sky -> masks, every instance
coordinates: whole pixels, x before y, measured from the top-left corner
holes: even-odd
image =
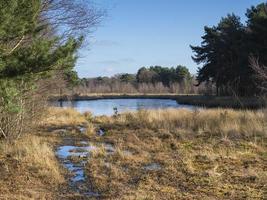
[[[195,74],[198,66],[192,61],[191,57],[193,54],[189,45],[199,45],[204,31],[204,26],[212,26],[217,24],[221,18],[229,13],[234,13],[241,17],[242,22],[246,22],[245,11],[251,6],[264,2],[264,0],[95,0],[97,5],[107,11],[107,15],[95,31],[89,35],[87,44],[79,53],[80,57],[77,62],[76,67],[79,77],[83,78],[86,77],[111,76],[120,73],[136,73],[139,68],[157,65],[165,67],[175,67],[178,65],[183,65],[188,67],[191,73]]]

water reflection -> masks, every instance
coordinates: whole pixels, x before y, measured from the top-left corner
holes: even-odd
[[[88,111],[92,112],[95,116],[103,115],[107,115],[109,116],[114,114],[114,108],[117,108],[118,113],[120,113],[126,111],[134,111],[144,109],[149,109],[172,108],[188,108],[193,110],[194,106],[178,104],[175,100],[167,99],[101,99],[99,100],[85,100],[71,101],[67,101],[55,102],[56,106],[65,107],[72,107],[83,113],[84,112]]]

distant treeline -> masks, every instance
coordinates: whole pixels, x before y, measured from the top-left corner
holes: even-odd
[[[179,65],[176,68],[172,67],[171,68],[158,66],[152,66],[148,68],[144,67],[140,68],[136,74],[122,73],[124,74],[118,74],[112,77],[108,77],[86,78],[81,79],[80,83],[74,90],[75,92],[80,93],[139,93],[179,93],[183,94],[188,93],[198,93],[202,90],[201,92],[205,92],[205,87],[195,87],[196,82],[194,76],[190,74],[190,73],[187,67]]]
[[[204,28],[205,33],[202,37],[202,41],[200,46],[191,46],[194,53],[193,60],[198,64],[203,64],[203,66],[199,68],[196,78],[199,84],[204,82],[208,82],[215,85],[217,95],[231,95],[244,96],[263,95],[263,88],[267,89],[266,85],[267,75],[266,69],[267,63],[267,3],[262,3],[255,7],[248,9],[246,13],[247,19],[245,24],[241,23],[240,18],[234,14],[230,14],[225,17],[215,26]],[[265,79],[259,79],[259,77],[264,77],[265,74]]]
[[[106,77],[102,77],[86,79],[82,79],[80,84],[76,89],[80,92],[91,93],[89,92],[100,93],[114,92],[123,93],[131,93],[135,92],[150,93],[201,93],[216,94],[220,96],[263,96],[267,90],[267,2],[258,5],[247,10],[246,14],[247,18],[246,22],[242,23],[239,17],[234,14],[230,14],[222,18],[220,22],[215,26],[203,28],[205,32],[202,38],[201,46],[191,46],[194,53],[193,60],[198,64],[202,65],[198,70],[196,77],[192,76],[186,67],[178,66],[175,68],[169,68],[157,66],[147,68],[143,67],[138,70],[137,74],[120,74],[110,78]]]

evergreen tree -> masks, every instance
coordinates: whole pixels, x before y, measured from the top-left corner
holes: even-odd
[[[257,94],[260,90],[257,90],[256,81],[254,73],[249,64],[249,55],[252,53],[259,56],[264,63],[266,59],[266,13],[266,4],[262,4],[256,7],[252,7],[247,13],[248,19],[248,25],[246,26],[241,23],[239,17],[233,14],[222,19],[217,26],[209,27],[205,27],[205,32],[201,46],[190,46],[195,54],[192,58],[198,64],[203,64],[203,66],[198,69],[197,80],[199,84],[203,82],[211,82],[215,84],[217,89],[217,95],[234,95],[245,96]]]
[[[87,30],[88,26],[96,24],[100,15],[94,13],[91,9],[89,14],[86,10],[86,6],[82,7],[83,3],[77,0],[30,0],[0,0],[0,133],[6,137],[9,134],[15,134],[16,130],[11,127],[17,127],[20,133],[23,121],[27,113],[33,112],[32,107],[26,107],[33,97],[26,94],[34,95],[35,90],[37,93],[37,82],[42,79],[46,79],[56,74],[61,74],[62,77],[70,83],[76,83],[78,79],[77,73],[73,70],[77,57],[77,51],[80,47],[83,41],[83,37],[82,30]],[[78,5],[70,10],[70,5]],[[62,16],[57,14],[63,10]]]

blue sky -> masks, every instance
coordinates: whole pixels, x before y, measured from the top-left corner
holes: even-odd
[[[196,73],[197,65],[191,60],[192,52],[189,45],[196,45],[200,44],[203,33],[203,27],[206,25],[211,26],[217,24],[221,18],[229,13],[234,13],[240,16],[244,22],[246,9],[253,5],[264,2],[259,0],[99,0],[95,1],[98,5],[106,9],[108,15],[94,33],[88,39],[88,45],[80,51],[80,57],[76,65],[76,69],[80,77],[111,76],[118,73],[135,73],[140,67],[145,66],[159,65],[166,67],[176,66],[180,64],[188,67],[191,73]]]

